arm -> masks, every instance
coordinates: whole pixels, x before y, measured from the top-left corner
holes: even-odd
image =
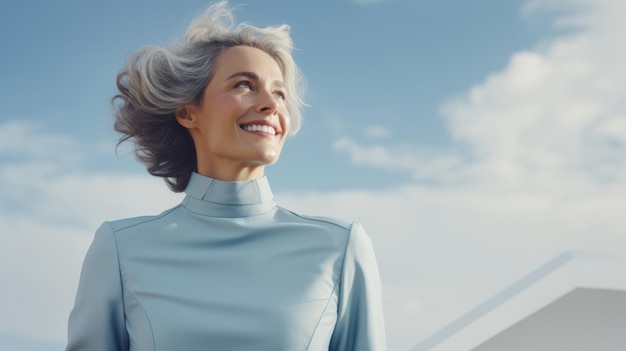
[[[385,331],[382,307],[381,286],[379,274],[370,238],[359,223],[354,223],[351,228],[350,236],[348,240],[342,271],[340,286],[337,323],[331,341],[330,350],[345,351],[353,350],[364,351],[386,351]]]
[[[116,245],[111,226],[105,222],[97,231],[84,260],[74,307],[69,318],[67,351],[87,350],[92,351],[120,351],[129,349],[128,335],[125,326],[122,286]]]

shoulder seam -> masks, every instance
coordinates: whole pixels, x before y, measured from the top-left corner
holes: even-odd
[[[314,221],[321,222],[333,225],[342,228],[342,229],[350,231],[352,226],[355,222],[345,222],[348,224],[344,225],[336,222],[342,222],[344,221],[336,220],[338,221],[333,221],[324,217],[310,216],[302,215],[293,211],[287,209],[281,206],[276,206],[279,208],[287,212],[300,218],[309,220]]]
[[[182,206],[180,204],[170,209],[165,211],[158,215],[154,216],[148,216],[143,220],[118,228],[113,228],[113,226],[111,223],[111,229],[114,233],[120,231],[125,230],[132,227],[146,223],[157,220],[167,215]],[[121,219],[120,221],[125,220],[125,219]],[[127,219],[131,219],[132,218],[127,218]]]
[[[126,309],[124,296],[125,292],[125,282],[123,278],[122,270],[119,252],[116,232],[113,227],[111,223],[107,221],[106,223],[111,231],[112,238],[115,250],[118,272],[120,282],[121,294],[122,306],[124,314],[124,318],[126,319]]]
[[[152,342],[153,348],[156,343],[154,335],[154,331],[152,326],[152,322],[148,316],[145,309],[141,303],[129,288],[128,288],[122,272],[122,267],[121,260],[118,247],[117,237],[117,233],[113,228],[110,222],[107,221],[106,223],[110,228],[113,239],[118,267],[118,272],[120,281],[121,295],[122,305],[125,321],[127,317],[126,308],[126,294],[127,294],[136,301],[139,307],[144,314],[146,318],[147,322],[150,327],[150,331],[152,338]],[[175,207],[157,216],[152,219],[157,219],[173,210],[178,206]],[[130,225],[120,229],[121,230],[126,229],[134,225]],[[141,221],[140,223],[145,223],[151,220]]]
[[[348,250],[351,242],[353,229],[353,223],[349,229],[349,231],[346,240],[345,248],[344,248],[342,260],[340,273],[339,278],[337,283],[339,286],[339,292],[337,308],[338,312],[337,319],[337,323],[339,322],[339,318],[342,318],[339,312],[341,311],[343,304],[343,299],[340,297],[343,293],[343,281],[344,271]]]

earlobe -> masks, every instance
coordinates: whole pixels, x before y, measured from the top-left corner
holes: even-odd
[[[195,123],[195,120],[191,110],[190,107],[186,106],[176,111],[175,116],[178,123],[182,126],[188,129],[193,128]]]

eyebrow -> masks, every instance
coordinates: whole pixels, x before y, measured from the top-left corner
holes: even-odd
[[[225,79],[225,81],[227,81],[237,77],[245,77],[253,80],[257,80],[257,82],[260,78],[256,73],[247,71],[241,71],[232,74]],[[285,83],[280,80],[276,79],[272,82],[281,88],[285,88]]]

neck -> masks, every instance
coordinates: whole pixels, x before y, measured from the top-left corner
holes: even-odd
[[[221,162],[219,167],[212,167],[211,164],[198,162],[197,169],[197,173],[204,176],[223,181],[240,181],[251,180],[261,178],[264,176],[264,164],[243,166],[240,164]]]

